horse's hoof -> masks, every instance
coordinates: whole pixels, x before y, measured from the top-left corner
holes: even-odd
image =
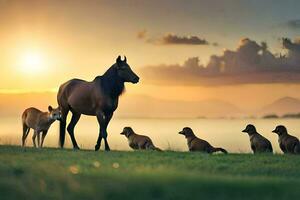
[[[105,148],[105,151],[110,151],[110,148]]]
[[[73,147],[73,150],[79,150],[81,149],[77,146]]]
[[[100,145],[95,145],[95,151],[98,151],[100,149]]]

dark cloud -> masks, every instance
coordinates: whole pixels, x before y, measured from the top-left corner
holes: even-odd
[[[291,20],[287,22],[287,25],[292,28],[300,28],[300,19],[295,19],[297,20]]]
[[[299,54],[300,50],[300,41],[299,39],[294,41],[293,43],[289,38],[283,38],[282,41],[283,47],[289,50],[290,50],[291,54],[293,52],[298,52]]]
[[[175,34],[169,33],[161,37],[147,37],[147,32],[146,30],[142,30],[137,33],[137,38],[139,39],[143,39],[148,43],[150,43],[160,45],[209,45],[209,42],[205,39],[203,39],[197,36],[180,36]],[[214,46],[218,46],[218,43],[215,42],[211,44]]]
[[[216,85],[229,84],[262,83],[300,83],[300,41],[294,41],[294,42],[287,38],[282,38],[282,47],[288,52],[283,55],[276,55],[269,51],[266,42],[259,43],[248,38],[240,39],[240,42],[236,50],[224,50],[223,55],[212,55],[207,65],[201,65],[198,57],[194,57],[187,59],[183,65],[172,65],[150,66],[142,68],[141,72],[146,80],[156,83],[192,84]]]
[[[197,36],[180,36],[173,34],[170,33],[165,35],[162,38],[158,39],[158,41],[159,43],[168,45],[169,44],[176,44],[193,45],[208,45],[209,43],[204,39],[202,39]]]

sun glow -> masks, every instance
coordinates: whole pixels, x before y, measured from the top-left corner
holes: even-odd
[[[44,59],[41,53],[32,51],[30,52],[28,52],[22,55],[20,61],[21,68],[24,73],[30,74],[34,74],[42,70],[43,70],[44,66],[43,67],[44,61]]]

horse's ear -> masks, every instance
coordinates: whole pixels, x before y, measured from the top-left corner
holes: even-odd
[[[121,61],[121,56],[119,55],[116,60],[117,63],[120,63]]]
[[[124,58],[124,62],[127,62],[127,59],[125,55]]]
[[[51,112],[53,110],[52,106],[49,105],[48,107],[48,111]]]

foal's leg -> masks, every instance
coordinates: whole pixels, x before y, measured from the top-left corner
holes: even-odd
[[[35,140],[38,133],[35,129],[34,132],[34,133],[32,137],[34,147],[36,147],[36,141]]]
[[[23,148],[25,146],[25,142],[30,130],[29,126],[28,128],[24,123],[23,125],[23,129],[22,144]]]
[[[42,148],[43,147],[44,139],[48,131],[44,131],[43,130],[42,135],[40,146]]]
[[[101,113],[97,115],[97,119],[100,126],[100,129],[98,138],[97,143],[95,147],[95,151],[99,150],[100,148],[102,138],[104,139],[105,145],[105,150],[108,151],[110,150],[110,148],[107,141],[107,128],[108,124],[112,117],[113,113],[106,114],[106,116],[102,111]]]
[[[73,149],[75,149],[79,150],[79,148],[76,141],[74,134],[74,129],[76,125],[80,118],[81,114],[73,112],[72,113],[72,117],[70,122],[67,128],[67,132],[68,131],[72,141],[73,145]]]
[[[40,147],[40,132],[38,132],[37,135],[38,147]]]

